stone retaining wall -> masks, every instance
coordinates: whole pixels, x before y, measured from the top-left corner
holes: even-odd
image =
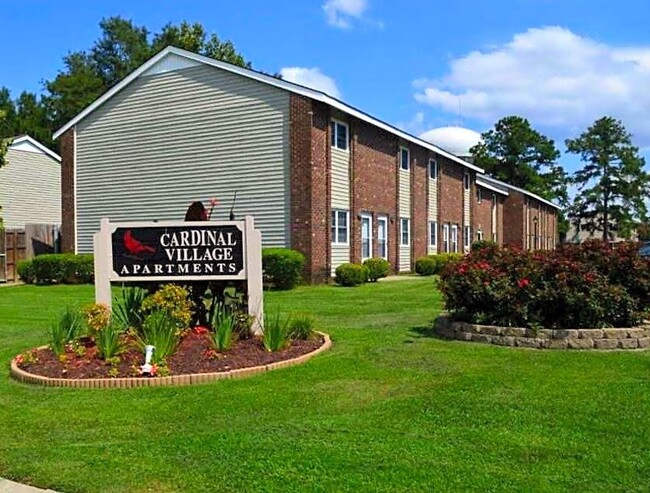
[[[645,349],[650,347],[650,325],[632,328],[583,329],[569,330],[558,330],[542,329],[538,330],[510,327],[487,326],[455,321],[448,315],[442,315],[436,319],[433,332],[446,338],[506,346],[545,349],[599,349],[603,350],[622,349]]]

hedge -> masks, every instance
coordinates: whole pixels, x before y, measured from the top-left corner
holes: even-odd
[[[305,262],[305,258],[303,254],[297,251],[285,248],[265,248],[262,252],[262,258],[264,281],[265,287],[281,290],[289,290],[294,288],[301,280],[301,275]]]
[[[462,259],[464,255],[459,253],[441,253],[441,254],[425,256],[418,259],[415,264],[415,272],[420,275],[425,276],[440,275],[449,264],[455,261]]]
[[[335,271],[335,283],[348,287],[357,286],[364,283],[368,280],[369,271],[367,267],[361,264],[345,263],[337,267]]]
[[[371,282],[376,282],[378,279],[387,277],[389,273],[390,269],[390,263],[386,260],[382,258],[371,258],[364,261],[363,264],[368,270],[368,280]]]
[[[77,284],[90,283],[94,282],[94,265],[93,256],[89,254],[78,255],[70,254],[47,254],[34,257],[32,260],[20,262],[18,265],[18,274],[23,281],[27,283],[48,284],[54,283],[63,284]]]

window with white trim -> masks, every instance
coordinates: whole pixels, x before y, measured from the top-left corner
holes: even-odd
[[[400,246],[410,246],[410,219],[406,218],[402,218],[400,221]]]
[[[437,180],[438,174],[438,164],[436,160],[437,159],[430,159],[429,162],[429,178],[433,180]]]
[[[450,251],[449,245],[450,229],[449,224],[444,224],[443,227],[443,252],[445,253],[449,253]]]
[[[498,233],[494,232],[492,234],[492,241],[496,243],[497,241],[497,234]]]
[[[481,204],[483,199],[482,188],[478,187],[477,188],[477,201],[480,205]]]
[[[463,182],[464,190],[469,190],[470,188],[470,175],[469,173],[465,173],[463,178]]]
[[[436,247],[437,245],[437,231],[438,227],[436,221],[430,221],[429,224],[429,246]]]
[[[378,217],[377,241],[378,257],[388,260],[388,217],[384,216]]]
[[[455,224],[451,226],[451,252],[454,253],[458,253],[458,226],[459,225]]]
[[[483,241],[484,238],[483,231],[479,229],[476,233],[477,237],[477,241]]]
[[[471,243],[471,228],[469,225],[465,225],[467,226],[464,226],[464,234],[463,238],[464,242],[464,248],[465,250],[469,250]]]
[[[348,125],[342,122],[332,120],[330,123],[331,143],[331,146],[344,151],[348,151]]]
[[[331,232],[332,244],[346,245],[349,244],[349,211],[341,210],[331,210]]]
[[[400,168],[403,170],[408,171],[410,168],[410,153],[409,149],[405,147],[401,147],[400,150]]]

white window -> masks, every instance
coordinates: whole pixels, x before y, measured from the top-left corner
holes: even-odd
[[[437,222],[435,221],[430,221],[429,224],[429,246],[437,246]]]
[[[456,253],[458,253],[458,225],[455,224],[451,226],[451,252]]]
[[[449,224],[444,224],[443,227],[443,251],[444,253],[448,253],[450,252],[449,243],[449,232],[450,234]]]
[[[482,189],[479,187],[477,187],[477,201],[480,205],[482,202],[483,197],[482,193]]]
[[[379,257],[388,260],[388,218],[385,216],[379,216],[378,219],[377,243],[378,255]]]
[[[438,165],[436,160],[434,159],[430,159],[429,162],[429,178],[433,180],[436,180],[438,175]]]
[[[470,177],[469,173],[465,173],[463,179],[463,185],[465,190],[469,190],[470,188]]]
[[[471,230],[470,226],[465,225],[467,226],[464,226],[464,248],[466,251],[469,250],[471,243]]]
[[[331,217],[332,220],[331,225],[331,231],[332,243],[335,244],[345,245],[349,244],[349,230],[348,226],[349,220],[349,211],[337,210],[332,210]]]
[[[402,218],[400,222],[401,226],[400,239],[400,246],[410,246],[410,219],[406,218]]]
[[[402,170],[404,170],[408,171],[410,168],[410,153],[408,148],[402,147],[400,149],[400,166]]]
[[[492,241],[496,243],[497,241],[497,234],[498,233],[494,232],[492,234]]]
[[[361,219],[361,240],[362,262],[372,257],[372,217],[368,214],[362,214]]]
[[[478,229],[480,230],[477,230],[477,241],[483,241],[484,237],[482,230]]]
[[[347,124],[338,121],[332,120],[330,124],[331,136],[331,146],[341,150],[348,151],[348,128]]]

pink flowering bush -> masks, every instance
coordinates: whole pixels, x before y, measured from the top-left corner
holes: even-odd
[[[490,246],[474,251],[459,262],[449,265],[443,272],[440,279],[440,288],[446,301],[447,308],[456,318],[476,323],[492,325],[559,329],[634,326],[644,318],[650,291],[650,263],[629,246],[614,248],[594,242],[551,252],[540,251],[532,252]]]

